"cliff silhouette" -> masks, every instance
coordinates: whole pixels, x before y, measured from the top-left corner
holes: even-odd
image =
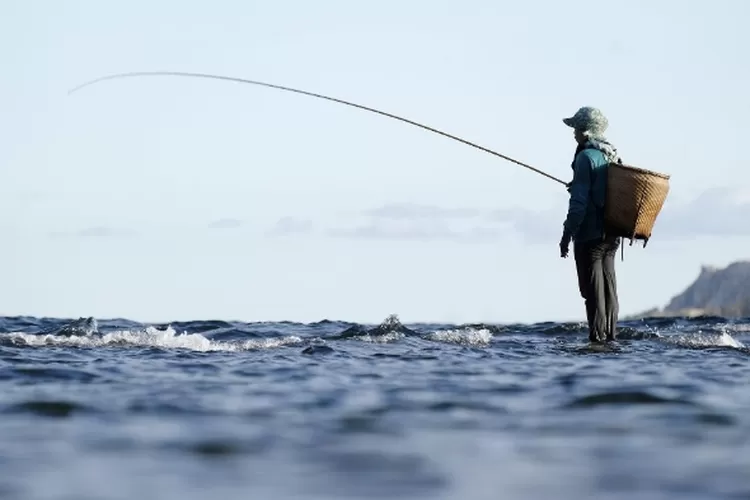
[[[731,318],[742,317],[750,317],[750,261],[741,261],[733,263],[722,269],[710,266],[703,266],[696,280],[681,293],[673,297],[665,307],[661,309],[657,308],[635,315],[635,318],[666,316],[680,316],[691,317],[707,315]]]

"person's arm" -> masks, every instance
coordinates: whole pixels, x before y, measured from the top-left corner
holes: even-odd
[[[570,197],[568,211],[566,219],[564,223],[564,234],[571,237],[576,233],[582,222],[585,215],[589,199],[591,184],[591,173],[593,168],[590,157],[585,153],[581,153],[576,156],[574,167],[574,177],[569,187]]]

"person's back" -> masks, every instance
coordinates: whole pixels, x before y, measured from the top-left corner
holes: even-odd
[[[604,209],[606,197],[607,181],[607,167],[610,163],[604,153],[591,147],[587,147],[576,154],[574,165],[574,178],[569,187],[571,197],[568,216],[566,223],[571,233],[572,240],[576,242],[582,242],[600,239],[604,236]]]

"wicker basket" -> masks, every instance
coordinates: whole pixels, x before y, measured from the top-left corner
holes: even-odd
[[[666,199],[669,189],[669,175],[659,173],[621,164],[612,163],[608,166],[607,181],[607,191],[605,205],[605,228],[606,234],[629,238],[632,244],[632,240],[644,240],[644,248],[652,234],[653,227]]]

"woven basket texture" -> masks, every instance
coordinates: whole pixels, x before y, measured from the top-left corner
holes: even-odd
[[[669,175],[643,169],[628,165],[611,163],[608,167],[607,177],[607,192],[605,206],[605,229],[607,234],[646,242],[650,239],[657,217],[661,211],[669,191]]]

